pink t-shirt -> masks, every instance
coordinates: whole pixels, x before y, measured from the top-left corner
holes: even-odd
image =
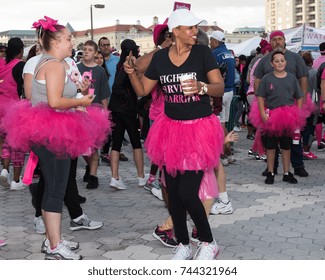
[[[325,62],[325,56],[323,55],[321,55],[321,56],[314,60],[313,62],[313,66],[311,66],[315,69],[318,69],[323,62]]]

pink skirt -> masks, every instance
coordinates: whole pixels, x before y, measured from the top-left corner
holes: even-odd
[[[214,115],[205,118],[183,121],[170,119],[165,114],[161,114],[155,121],[149,131],[145,144],[148,156],[150,160],[161,168],[165,166],[168,173],[175,177],[177,171],[183,172],[187,170],[196,171],[202,170],[204,171],[218,166],[220,154],[223,150],[224,138],[224,133],[222,127],[218,118]]]
[[[105,110],[100,105],[92,105],[86,108],[86,112],[74,110],[57,111],[51,108],[45,103],[34,106],[31,105],[30,101],[22,100],[13,105],[5,113],[0,124],[0,128],[6,135],[6,142],[15,150],[25,152],[29,152],[32,146],[44,146],[50,151],[60,157],[64,157],[68,156],[75,158],[90,151],[88,149],[100,148],[106,140],[111,130],[111,122],[109,118],[109,111]]]
[[[264,123],[262,119],[258,108],[258,104],[256,100],[252,104],[249,116],[249,120],[254,126],[259,128],[263,130],[263,132],[269,135],[280,137],[281,136],[292,136],[297,128],[298,129],[302,130],[305,125],[306,121],[306,113],[295,105],[289,106],[283,106],[270,110],[269,111],[269,119]]]

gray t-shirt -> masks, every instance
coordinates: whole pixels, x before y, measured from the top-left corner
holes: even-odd
[[[267,108],[272,109],[282,106],[289,105],[289,106],[294,104],[294,100],[297,99],[302,98],[304,95],[299,85],[297,79],[293,75],[289,73],[283,78],[279,78],[275,76],[273,72],[265,75],[262,79],[256,94],[258,96],[265,98]]]
[[[288,50],[284,51],[284,56],[287,62],[286,66],[285,71],[294,75],[298,80],[303,77],[308,75],[308,71],[306,65],[303,60],[301,56],[298,54]],[[262,79],[264,75],[269,74],[267,73],[273,72],[273,68],[271,65],[271,57],[272,53],[269,53],[261,59],[256,68],[254,72],[254,75],[256,79]]]

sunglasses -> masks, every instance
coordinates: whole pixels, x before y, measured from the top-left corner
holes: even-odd
[[[100,44],[101,47],[109,47],[111,45],[109,44]]]

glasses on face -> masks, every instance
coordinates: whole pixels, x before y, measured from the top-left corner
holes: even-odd
[[[103,43],[99,45],[102,47],[109,47],[111,45],[109,44],[103,44]]]

